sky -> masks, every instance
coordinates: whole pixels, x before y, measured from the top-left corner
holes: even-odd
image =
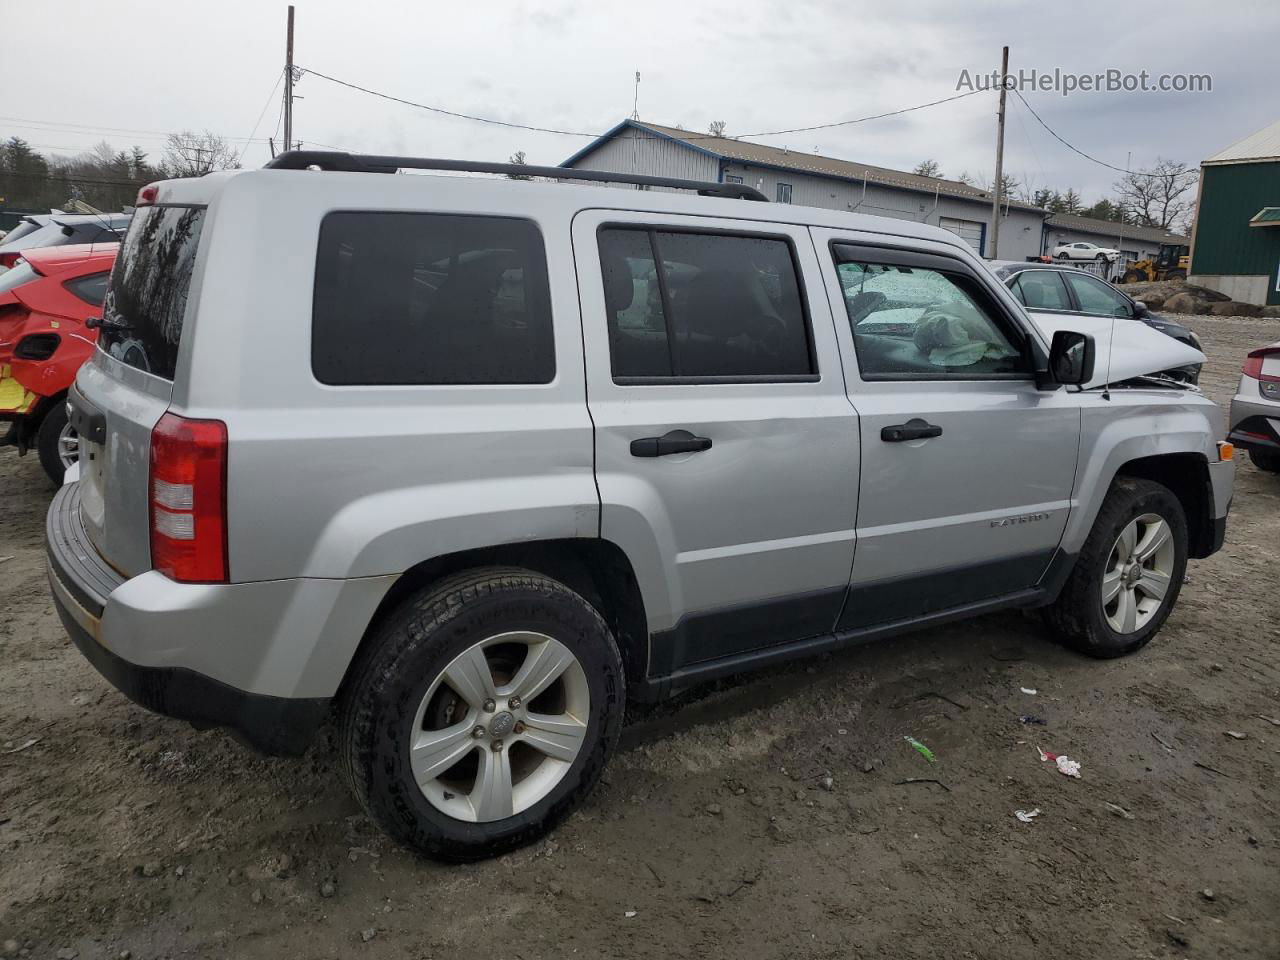
[[[1195,163],[1280,118],[1273,54],[1280,27],[1280,4],[1273,0],[1146,4],[987,2],[868,3],[857,0],[655,0],[625,4],[611,0],[447,2],[296,0],[295,64],[407,100],[503,121],[600,134],[632,113],[638,70],[640,119],[702,131],[715,119],[734,135],[853,119],[953,96],[964,70],[972,77],[998,69],[1001,45],[1010,46],[1010,70],[1210,75],[1211,93],[1023,92],[1044,121],[1078,149],[1116,167],[1139,169],[1162,157]],[[7,97],[0,109],[0,137],[21,136],[46,152],[70,154],[104,140],[121,149],[138,143],[158,160],[166,133],[184,128],[217,132],[242,150],[245,167],[268,160],[267,136],[278,137],[287,4],[270,0],[113,0],[1,0]],[[294,136],[307,147],[501,161],[521,149],[530,163],[559,164],[591,138],[530,132],[444,116],[377,98],[305,73],[296,89]],[[945,176],[990,176],[994,168],[997,94],[986,92],[903,115],[817,131],[758,138],[760,142],[899,169],[936,158]],[[1033,187],[1076,188],[1089,204],[1108,193],[1118,174],[1073,153],[1055,139],[1010,95],[1004,168]]]

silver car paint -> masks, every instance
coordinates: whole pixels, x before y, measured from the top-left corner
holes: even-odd
[[[668,194],[470,178],[252,171],[163,184],[160,202],[209,203],[174,386],[97,354],[77,381],[88,399],[107,413],[110,438],[97,480],[85,480],[97,545],[130,579],[105,599],[102,642],[136,662],[192,667],[242,689],[285,696],[329,696],[336,690],[370,616],[395,578],[416,563],[457,550],[540,539],[607,536],[624,546],[638,576],[651,629],[662,629],[690,611],[846,582],[857,528],[871,546],[857,551],[854,581],[927,569],[946,560],[1051,546],[1059,529],[1065,549],[1079,549],[1118,463],[1154,452],[1198,452],[1216,460],[1210,403],[1197,395],[1174,391],[1044,392],[1023,385],[950,384],[921,397],[897,384],[861,384],[824,237],[835,235],[952,254],[982,266],[958,237],[927,225],[812,209]],[[317,230],[323,214],[335,209],[416,210],[525,216],[539,223],[547,252],[556,335],[556,379],[548,385],[488,387],[329,387],[312,377],[308,349]],[[792,236],[802,259],[822,374],[818,383],[624,389],[609,379],[595,241],[573,241],[579,226],[605,216],[655,222],[733,223]],[[146,503],[149,430],[166,406],[176,413],[225,420],[229,434],[229,538],[232,585],[179,585],[149,571]],[[857,419],[889,418],[911,410],[946,412],[962,444],[903,444],[891,454]],[[622,440],[664,424],[717,430],[716,452],[642,462],[623,456]],[[979,542],[978,525],[990,516],[1043,510],[1054,521],[1001,528]],[[990,291],[1044,343],[1011,294],[992,278]],[[1230,491],[1230,471],[1214,466],[1215,500],[1221,517]],[[1019,443],[1033,444],[1035,456],[1018,455]]]

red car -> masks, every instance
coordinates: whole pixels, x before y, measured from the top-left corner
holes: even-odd
[[[0,275],[0,421],[10,421],[8,434],[0,438],[0,445],[16,445],[21,455],[34,447],[45,470],[54,482],[60,484],[67,467],[77,459],[78,439],[67,421],[65,396],[80,366],[94,351],[99,331],[86,327],[86,320],[99,315],[119,243],[35,248],[25,252],[15,267]]]

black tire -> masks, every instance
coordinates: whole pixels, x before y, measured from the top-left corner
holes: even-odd
[[[1099,262],[1105,261],[1107,258],[1105,254],[1097,254],[1094,259]]]
[[[59,450],[59,437],[68,420],[65,402],[57,401],[48,410],[36,431],[35,445],[41,466],[55,486],[61,486],[65,472]]]
[[[1071,258],[1066,252],[1062,252],[1057,255],[1057,259],[1065,261]]]
[[[1249,456],[1254,465],[1260,470],[1268,472],[1280,472],[1280,453],[1271,451],[1249,450]]]
[[[1147,279],[1145,273],[1137,270],[1127,270],[1123,277],[1123,283],[1127,284],[1143,282]]]
[[[1063,645],[1092,657],[1106,659],[1128,655],[1146,645],[1162,626],[1176,602],[1185,574],[1188,551],[1187,523],[1181,503],[1169,489],[1153,481],[1128,477],[1117,477],[1108,493],[1066,585],[1057,599],[1045,612],[1046,622]],[[1102,576],[1121,531],[1134,519],[1148,513],[1160,515],[1170,527],[1175,551],[1170,584],[1161,606],[1144,626],[1133,633],[1125,634],[1113,630],[1104,614],[1102,600]]]
[[[620,734],[625,703],[623,666],[615,640],[597,610],[562,583],[525,569],[492,567],[474,570],[447,578],[412,595],[376,631],[353,670],[353,677],[343,695],[340,741],[346,776],[359,804],[389,835],[433,858],[456,862],[472,861],[499,855],[538,839],[574,811],[597,782]],[[573,764],[550,793],[521,813],[493,822],[469,822],[454,818],[433,806],[414,781],[410,767],[408,740],[417,708],[432,682],[457,655],[475,643],[501,632],[532,629],[553,637],[570,649],[583,668],[591,695],[586,737]]]

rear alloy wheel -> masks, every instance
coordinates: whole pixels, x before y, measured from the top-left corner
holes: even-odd
[[[1070,259],[1070,255],[1066,252],[1062,252],[1058,254],[1058,260],[1066,260]]]
[[[42,467],[55,485],[61,485],[66,471],[79,457],[79,441],[77,433],[68,421],[65,402],[59,400],[49,409],[36,432],[36,448]]]
[[[1185,573],[1188,549],[1187,524],[1181,503],[1169,489],[1151,480],[1119,476],[1109,491],[1070,576],[1057,600],[1046,611],[1046,620],[1062,644],[1097,658],[1110,658],[1132,653],[1146,644],[1159,631],[1177,599]]]
[[[620,734],[624,689],[621,659],[609,629],[591,604],[559,582],[520,568],[487,568],[451,577],[412,596],[366,643],[366,651],[344,696],[342,734],[346,772],[358,801],[390,835],[430,856],[455,862],[495,856],[537,839],[568,815],[595,785]]]

